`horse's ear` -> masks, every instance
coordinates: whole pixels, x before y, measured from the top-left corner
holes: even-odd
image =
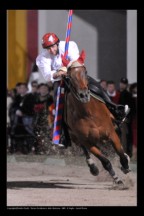
[[[86,54],[84,50],[82,50],[82,51],[79,58],[76,60],[80,63],[83,64],[85,60]]]
[[[64,55],[61,55],[63,66],[67,67],[67,65],[68,65],[70,61],[65,58]]]

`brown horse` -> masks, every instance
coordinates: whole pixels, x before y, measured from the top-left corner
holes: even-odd
[[[65,80],[66,85],[69,86],[69,90],[66,95],[64,115],[64,120],[67,126],[71,140],[76,144],[84,147],[85,153],[88,149],[88,151],[98,158],[101,162],[103,166],[109,173],[112,177],[116,183],[120,184],[123,183],[116,175],[111,163],[102,153],[100,149],[97,146],[98,143],[102,143],[103,140],[110,140],[116,152],[120,158],[121,169],[125,174],[130,171],[129,166],[129,156],[125,153],[119,138],[115,130],[115,127],[111,117],[111,114],[104,103],[93,97],[91,95],[88,84],[87,73],[86,67],[84,65],[85,53],[83,51],[77,61],[73,62],[70,62],[63,58],[63,64],[68,67],[67,78],[63,80]],[[90,158],[89,163],[93,163]]]

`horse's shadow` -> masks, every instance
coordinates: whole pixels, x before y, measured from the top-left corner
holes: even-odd
[[[90,187],[89,188],[89,184],[82,184],[66,182],[51,182],[53,183],[49,182],[35,181],[8,181],[7,184],[7,189],[13,189],[30,188],[52,188],[57,189],[55,188],[60,189],[75,189],[79,188],[84,189],[93,189],[96,188],[94,189],[98,188],[94,186]],[[108,187],[105,187],[105,189],[107,188],[108,190]]]

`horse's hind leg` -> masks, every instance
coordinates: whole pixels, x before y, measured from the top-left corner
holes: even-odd
[[[120,162],[122,166],[121,169],[122,170],[124,174],[126,174],[131,171],[129,167],[129,163],[130,159],[128,155],[125,153],[123,148],[120,142],[120,140],[117,134],[114,132],[111,136],[111,141],[112,139],[113,146],[115,150],[119,156],[120,158]]]
[[[88,166],[89,166],[91,174],[95,176],[97,176],[99,173],[99,171],[97,167],[94,162],[90,156],[89,152],[88,151],[85,146],[81,145],[81,147],[86,157],[86,161]]]
[[[93,146],[94,147],[90,147],[90,152],[94,154],[101,162],[105,170],[107,170],[112,178],[114,179],[115,183],[119,184],[123,184],[122,180],[117,176],[113,168],[111,163],[101,152],[97,147]]]

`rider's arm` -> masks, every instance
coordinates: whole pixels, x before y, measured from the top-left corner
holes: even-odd
[[[50,58],[46,58],[46,57],[40,54],[36,59],[36,63],[45,80],[49,82],[49,81],[53,81],[52,82],[60,80],[60,77],[55,78],[54,79],[53,74],[57,72],[56,70],[51,70],[51,60]]]

